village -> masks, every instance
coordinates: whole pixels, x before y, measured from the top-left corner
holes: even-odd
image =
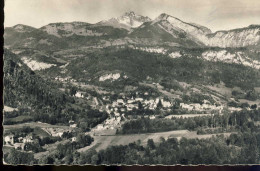
[[[104,135],[116,135],[117,132],[125,122],[142,117],[152,119],[160,118],[169,119],[174,118],[172,117],[181,118],[207,116],[213,113],[222,115],[225,109],[229,110],[230,112],[243,110],[242,108],[236,107],[232,107],[218,103],[213,103],[205,99],[200,103],[188,103],[182,100],[178,102],[173,98],[168,98],[162,95],[156,95],[148,91],[134,91],[126,93],[113,94],[107,93],[101,94],[97,97],[91,95],[81,88],[76,90],[73,96],[79,99],[85,99],[91,102],[90,105],[92,108],[108,114],[108,118],[103,122],[90,129],[85,135],[97,136]],[[37,141],[32,134],[15,138],[13,134],[7,134],[4,138],[4,146],[6,146],[20,150],[24,150],[27,144]],[[78,128],[78,123],[70,119],[68,129],[53,127],[41,127],[41,129],[51,137],[63,137],[64,133],[71,133],[73,130]],[[75,79],[56,77],[55,80],[63,82],[78,84]],[[72,142],[76,141],[76,135],[68,139]],[[46,124],[40,122],[37,124]]]
[[[12,148],[23,151],[26,150],[26,146],[36,144],[43,144],[39,141],[46,142],[48,148],[48,144],[51,144],[56,142],[57,141],[62,141],[66,139],[67,139],[72,142],[76,141],[76,137],[72,135],[75,134],[75,130],[77,125],[74,121],[70,120],[69,122],[70,126],[61,126],[61,127],[39,122],[33,123],[35,122],[27,123],[23,124],[24,126],[20,128],[12,128],[6,132],[5,131],[4,140],[4,146],[7,147]],[[34,127],[30,126],[34,124],[38,124],[40,126]],[[35,132],[39,132],[41,134],[36,134]],[[68,137],[64,135],[71,135],[71,136]],[[27,131],[30,130],[29,132]]]

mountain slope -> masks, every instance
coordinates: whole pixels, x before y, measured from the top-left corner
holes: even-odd
[[[196,24],[187,23],[182,21],[179,19],[169,15],[163,13],[152,22],[153,24],[158,23],[160,23],[161,27],[163,28],[170,33],[170,34],[175,35],[174,31],[180,31],[184,32],[191,37],[192,37],[199,40],[201,36],[211,33],[211,30],[203,26],[200,26]]]
[[[68,43],[63,40],[56,37],[57,36],[50,35],[43,31],[42,30],[23,25],[17,25],[13,27],[9,27],[5,28],[4,39],[5,37],[5,47],[10,48],[8,47],[15,48],[19,48],[36,49],[49,51],[54,50],[60,49],[68,47]]]
[[[234,63],[224,63],[220,61],[208,61],[196,57],[197,55],[203,53],[200,51],[196,52],[196,50],[192,51],[188,54],[184,54],[181,58],[175,58],[173,59],[166,55],[161,54],[149,53],[131,49],[115,50],[111,49],[107,49],[102,52],[90,54],[86,57],[78,58],[74,60],[66,67],[67,71],[66,74],[77,80],[80,80],[93,83],[99,84],[103,84],[104,81],[100,81],[99,78],[103,76],[109,75],[120,76],[116,78],[122,83],[115,81],[111,83],[115,86],[131,84],[132,81],[143,82],[149,77],[155,82],[159,82],[164,79],[169,80],[173,79],[184,82],[200,84],[211,84],[223,82],[229,86],[236,86],[248,89],[260,85],[259,74],[259,70]]]
[[[151,22],[147,22],[143,24],[139,27],[133,30],[129,35],[129,37],[133,38],[137,38],[150,39],[151,42],[156,41],[160,43],[163,42],[167,42],[171,43],[175,46],[180,46],[193,47],[204,46],[204,44],[199,41],[183,30],[172,26],[167,20],[155,20]]]
[[[74,100],[63,92],[57,89],[55,85],[48,81],[44,80],[38,75],[25,65],[22,60],[20,60],[18,56],[5,49],[4,56],[4,74],[5,72],[4,81],[4,105],[13,107],[19,110],[18,116],[23,115],[27,115],[31,117],[36,121],[38,120],[43,122],[54,123],[67,123],[68,119],[69,119],[66,111],[69,109]],[[24,112],[28,110],[28,113]]]
[[[25,104],[29,106],[34,105],[41,105],[41,102],[47,106],[51,106],[59,104],[63,104],[65,103],[61,100],[66,97],[62,97],[62,92],[60,91],[53,90],[50,84],[45,81],[40,77],[33,72],[30,68],[26,66],[20,58],[16,55],[10,52],[9,50],[5,49],[4,56],[4,71],[5,75],[4,79],[5,93],[5,104],[11,106],[17,106]],[[54,95],[58,99],[52,99]]]

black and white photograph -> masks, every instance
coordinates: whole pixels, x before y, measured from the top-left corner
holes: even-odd
[[[4,0],[3,105],[3,164],[8,165],[124,165],[130,166],[159,165],[163,166],[188,165],[245,165],[260,164],[260,0],[120,0]]]

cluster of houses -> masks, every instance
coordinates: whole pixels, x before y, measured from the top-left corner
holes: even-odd
[[[42,128],[42,130],[43,130],[49,134],[50,136],[57,137],[63,137],[61,136],[65,133],[63,132],[70,132],[72,131],[68,129],[56,128]]]
[[[58,76],[59,77],[55,77],[55,80],[62,82],[76,82],[76,80],[71,78],[72,77],[65,77],[65,78]]]
[[[189,111],[198,111],[213,110],[217,110],[221,113],[222,113],[223,107],[222,105],[216,106],[218,105],[212,104],[214,105],[210,104],[211,103],[207,100],[205,100],[204,99],[203,104],[195,103],[188,104],[182,103],[180,103],[180,107],[183,109],[187,109]]]
[[[123,113],[127,111],[131,111],[134,109],[138,109],[140,104],[144,109],[146,109],[155,110],[158,106],[159,102],[161,102],[162,107],[165,109],[169,109],[171,108],[173,104],[169,101],[162,99],[158,98],[154,99],[146,99],[139,97],[135,98],[133,97],[129,99],[124,97],[121,98],[116,100],[111,103],[113,104],[106,105],[106,110],[109,114],[113,112],[115,115],[116,116],[120,116],[120,113]]]
[[[4,137],[4,143],[6,146],[10,146],[15,148],[16,149],[24,150],[25,144],[28,143],[33,143],[34,141],[33,137],[31,136],[33,135],[28,135],[25,137],[19,137],[16,139],[15,139],[13,134],[11,134]]]
[[[123,115],[121,118],[121,116],[117,117],[112,117],[104,121],[105,122],[96,126],[96,130],[100,130],[113,129],[111,130],[118,128],[120,128],[122,117],[125,117]]]

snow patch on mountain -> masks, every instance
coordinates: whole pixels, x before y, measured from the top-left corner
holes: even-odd
[[[56,66],[56,64],[50,64],[42,62],[39,62],[35,60],[29,59],[27,57],[23,57],[21,58],[22,60],[30,69],[34,71],[39,70],[43,70],[49,68],[53,66]]]
[[[99,81],[103,81],[110,80],[114,81],[120,78],[121,74],[120,76],[120,73],[114,73],[116,74],[109,73],[111,74],[106,74],[100,77],[99,76]]]

